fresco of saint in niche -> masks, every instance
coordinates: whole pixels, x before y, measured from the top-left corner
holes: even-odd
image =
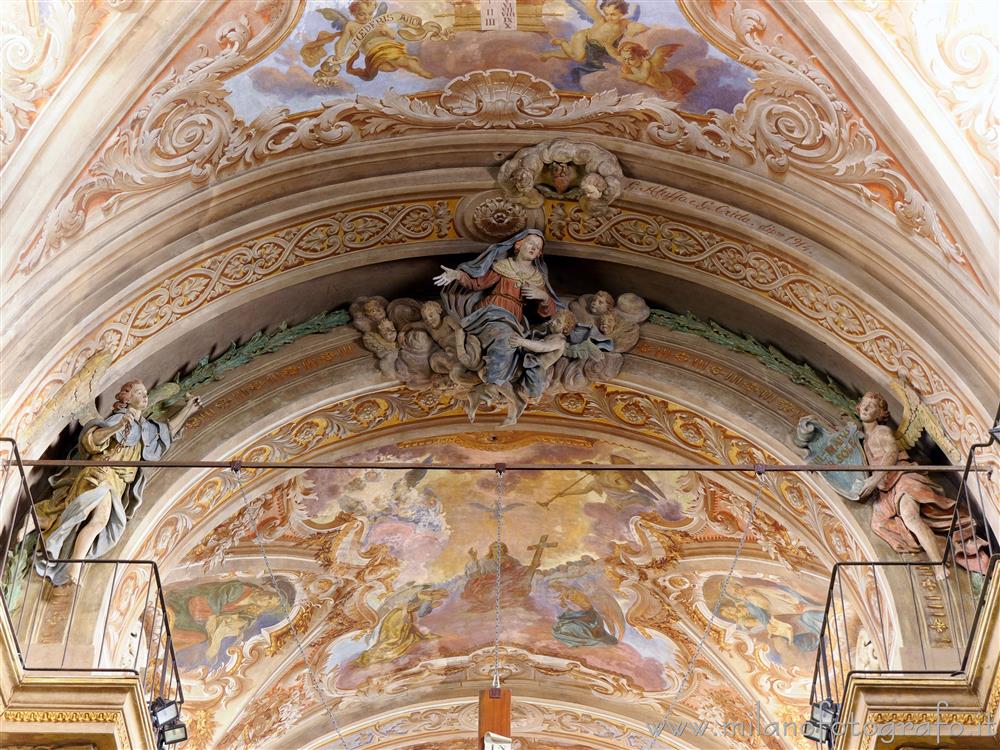
[[[631,677],[639,690],[665,690],[664,670],[672,665],[672,645],[654,635],[642,635],[628,623],[629,593],[617,589],[607,567],[618,543],[637,544],[630,522],[638,516],[666,528],[689,527],[699,502],[696,477],[680,472],[651,475],[628,467],[642,458],[632,449],[595,440],[586,447],[531,433],[511,433],[525,447],[504,452],[504,460],[534,462],[554,461],[580,464],[580,472],[511,473],[506,477],[504,538],[499,547],[494,537],[495,474],[487,472],[390,471],[306,472],[304,483],[313,490],[297,502],[311,527],[320,529],[346,512],[367,522],[360,550],[386,549],[401,566],[392,589],[369,600],[376,620],[368,630],[334,643],[328,655],[327,668],[338,673],[337,688],[354,689],[377,675],[408,668],[429,659],[465,655],[492,644],[496,559],[501,558],[504,643],[533,653],[579,661],[590,668]],[[385,448],[357,456],[364,461],[488,462],[497,456],[448,437],[431,445]],[[588,471],[588,463],[620,463],[621,472]]]
[[[168,586],[165,595],[168,616],[178,664],[184,670],[205,666],[210,672],[220,667],[228,661],[227,649],[234,644],[241,643],[259,634],[263,629],[279,623],[284,617],[279,596],[271,586],[234,580]],[[294,587],[287,580],[279,579],[279,585],[290,605],[295,597]]]
[[[339,97],[351,99],[360,94],[378,99],[391,90],[400,93],[441,90],[453,79],[477,70],[504,69],[528,72],[564,91],[592,93],[614,90],[622,94],[639,93],[677,103],[684,112],[703,113],[713,108],[730,111],[748,93],[750,71],[708,43],[691,25],[675,3],[667,0],[516,0],[516,15],[485,25],[478,0],[309,0],[297,26],[277,50],[257,65],[229,79],[230,100],[239,115],[249,121],[269,107],[278,106],[297,111],[314,109]]]

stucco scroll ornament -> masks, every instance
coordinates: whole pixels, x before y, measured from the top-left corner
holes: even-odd
[[[892,158],[880,150],[874,135],[837,96],[833,86],[815,69],[803,64],[788,52],[762,42],[767,20],[757,10],[742,8],[737,4],[732,15],[732,29],[742,49],[739,60],[758,72],[752,89],[731,115],[715,111],[713,120],[725,129],[734,148],[764,162],[772,172],[799,171],[854,191],[873,203],[880,201],[876,189],[889,190],[893,214],[903,226],[937,245],[948,260],[967,263],[965,256],[945,232],[935,211],[902,172]]]
[[[607,213],[609,205],[621,195],[623,176],[618,160],[614,155],[595,144],[559,138],[521,149],[500,167],[498,185],[510,199],[527,208],[541,208],[546,197],[568,200],[578,199],[585,215]]]
[[[388,301],[382,297],[359,297],[350,307],[353,325],[363,333],[362,344],[377,357],[382,374],[417,389],[443,392],[466,401],[469,418],[473,421],[480,403],[506,403],[506,424],[514,424],[529,404],[538,402],[543,394],[578,390],[593,382],[611,380],[622,369],[622,354],[638,342],[638,325],[649,317],[649,308],[640,297],[627,292],[616,299],[606,291],[585,295],[567,308],[549,284],[547,268],[541,258],[544,241],[540,230],[527,229],[487,248],[480,256],[453,269],[445,267],[434,283],[442,287],[441,299],[422,302],[407,298]]]
[[[34,19],[15,3],[6,4],[0,22],[0,157],[0,163],[5,162],[23,138],[46,98],[89,42],[106,12],[95,3],[59,0],[51,3],[43,18]]]
[[[870,14],[922,78],[943,107],[950,112],[959,128],[993,173],[997,172],[1000,141],[1000,102],[995,95],[1000,66],[1000,47],[998,43],[996,22],[981,12],[982,5],[975,3],[917,3],[892,0],[854,0],[854,6]]]
[[[350,126],[332,122],[328,111],[306,121],[291,120],[288,110],[268,109],[248,124],[238,119],[228,101],[224,80],[250,63],[261,46],[285,25],[293,5],[279,0],[268,0],[275,8],[267,25],[255,34],[245,16],[221,25],[216,34],[221,51],[198,58],[179,73],[173,71],[153,89],[147,101],[136,111],[126,127],[118,131],[89,170],[88,177],[61,201],[46,219],[40,238],[19,256],[16,273],[29,273],[42,259],[61,248],[65,241],[84,231],[91,208],[99,202],[103,213],[112,214],[125,199],[184,182],[204,183],[227,171],[248,166],[293,147],[311,149],[340,142],[352,133]]]

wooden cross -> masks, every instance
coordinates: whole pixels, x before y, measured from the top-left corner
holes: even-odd
[[[511,691],[506,688],[489,688],[480,691],[479,698],[479,715],[478,746],[479,750],[484,750],[484,738],[488,731],[506,737],[511,737]]]

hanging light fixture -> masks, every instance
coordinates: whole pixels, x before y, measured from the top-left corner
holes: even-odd
[[[511,750],[513,742],[510,736],[511,720],[511,690],[501,687],[500,672],[500,640],[502,625],[501,594],[502,588],[502,568],[503,548],[502,543],[503,523],[504,465],[498,464],[496,468],[498,478],[495,511],[497,523],[497,530],[494,556],[496,563],[495,596],[495,630],[492,684],[490,688],[480,691],[479,700],[479,750]]]
[[[812,704],[810,720],[805,723],[803,730],[804,736],[808,739],[832,748],[834,737],[833,727],[837,723],[839,714],[839,706],[830,699],[826,699]]]

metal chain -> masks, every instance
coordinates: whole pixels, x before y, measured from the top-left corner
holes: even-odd
[[[503,508],[504,482],[505,472],[503,466],[498,466],[496,470],[498,475],[496,506],[496,546],[495,550],[496,564],[495,591],[495,631],[493,677],[492,685],[495,689],[500,687],[500,643],[502,622],[501,620],[502,552]]]
[[[651,750],[659,737],[667,727],[667,722],[673,709],[674,704],[683,694],[687,687],[709,634],[720,609],[729,584],[752,528],[757,508],[760,501],[765,484],[765,466],[758,464],[753,468],[759,481],[755,498],[749,511],[746,525],[739,542],[729,569],[721,585],[717,601],[711,612],[705,629],[698,643],[694,654],[689,662],[688,668],[680,685],[673,698],[668,703],[661,720],[651,731],[651,738],[646,750]]]
[[[272,586],[279,598],[281,607],[300,656],[304,664],[312,686],[344,750],[350,750],[339,724],[330,706],[313,669],[310,664],[301,640],[292,620],[290,610],[283,591],[278,585],[277,580],[272,568],[259,532],[258,523],[260,517],[263,513],[263,504],[257,517],[252,519],[254,530],[254,537],[267,571]],[[250,502],[245,490],[241,477],[241,468],[239,462],[230,467],[236,479],[243,500],[244,506],[248,514],[252,513]]]

